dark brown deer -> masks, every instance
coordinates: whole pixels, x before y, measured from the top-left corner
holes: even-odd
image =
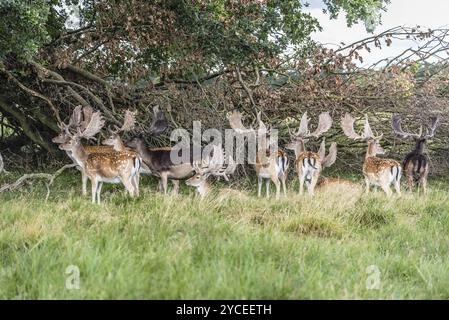
[[[193,176],[195,172],[191,162],[176,164],[171,160],[172,147],[154,148],[148,148],[142,135],[138,135],[126,143],[126,146],[131,148],[138,152],[142,158],[143,162],[148,168],[153,176],[159,178],[159,190],[166,194],[167,194],[167,188],[168,180],[172,181],[174,188],[174,194],[178,193],[180,180],[185,180]],[[152,136],[162,133],[168,126],[168,124],[163,113],[156,106],[154,109],[154,116],[148,134]]]
[[[426,152],[427,141],[434,137],[439,121],[439,117],[433,117],[431,120],[431,124],[430,128],[426,128],[426,134],[423,136],[423,126],[420,126],[420,129],[418,133],[412,133],[404,132],[401,125],[401,118],[395,114],[392,118],[392,126],[393,130],[399,137],[404,138],[412,137],[415,141],[415,148],[405,156],[402,165],[403,169],[407,178],[409,190],[412,190],[415,182],[418,182],[418,194],[421,186],[425,195],[427,192],[427,181],[429,170],[429,157]]]

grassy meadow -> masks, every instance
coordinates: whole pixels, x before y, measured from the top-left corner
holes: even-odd
[[[89,197],[81,198],[79,174],[73,171],[56,179],[49,201],[44,200],[45,186],[39,183],[0,195],[0,299],[109,299],[114,298],[137,299],[434,299],[449,299],[449,212],[448,185],[443,181],[431,181],[429,196],[419,196],[405,192],[402,197],[387,198],[379,191],[364,196],[356,187],[318,193],[315,198],[298,196],[295,181],[289,184],[290,193],[287,199],[275,200],[255,197],[256,186],[248,182],[242,194],[229,193],[228,197],[215,195],[204,201],[194,197],[194,190],[183,186],[180,196],[163,196],[155,192],[155,183],[149,178],[142,179],[142,196],[134,200],[125,197],[120,186],[104,186],[102,205],[91,205]],[[79,289],[66,288],[67,279],[71,276],[68,266],[76,266],[80,272]],[[12,176],[5,176],[1,181],[12,180]],[[378,286],[370,286],[374,278]]]

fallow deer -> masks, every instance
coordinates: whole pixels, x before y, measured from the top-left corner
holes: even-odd
[[[370,185],[380,186],[387,196],[391,196],[392,192],[389,185],[393,184],[397,194],[400,195],[401,164],[395,160],[376,157],[379,154],[385,154],[385,150],[380,145],[380,141],[384,135],[374,136],[369,123],[367,114],[365,117],[364,132],[361,134],[355,133],[354,126],[355,119],[347,112],[341,120],[341,126],[345,135],[349,138],[356,140],[361,139],[367,141],[367,149],[363,166],[363,174],[365,179],[366,187],[365,192],[369,194]]]
[[[211,187],[208,178],[211,176],[222,177],[228,182],[228,176],[234,172],[236,168],[236,164],[230,156],[228,162],[226,165],[224,154],[222,148],[214,145],[213,152],[213,156],[208,155],[203,159],[193,162],[193,166],[195,170],[195,175],[187,180],[186,181],[186,185],[195,187],[198,193],[201,198],[205,198],[211,192]]]
[[[158,189],[167,195],[167,184],[170,179],[174,187],[174,193],[177,194],[179,189],[179,181],[190,178],[195,173],[191,163],[174,164],[171,160],[172,147],[152,148],[148,148],[142,135],[135,137],[126,143],[126,146],[131,148],[138,152],[142,159],[143,163],[151,174],[159,179]],[[168,126],[168,124],[163,112],[159,110],[159,106],[155,106],[153,109],[154,116],[148,133],[151,136],[155,136],[165,131]]]
[[[418,192],[421,185],[425,195],[427,192],[427,179],[429,171],[429,157],[426,152],[425,148],[428,140],[434,137],[439,121],[439,117],[433,117],[431,120],[431,127],[426,129],[426,134],[423,136],[423,126],[420,127],[419,133],[410,133],[402,131],[401,120],[400,116],[392,116],[392,126],[393,130],[399,137],[403,138],[412,137],[415,141],[415,149],[406,155],[402,163],[403,169],[407,178],[409,190],[412,190],[414,185],[414,181],[418,181]]]
[[[322,142],[318,153],[309,151],[306,150],[305,143],[309,140],[306,138],[313,137],[318,138],[332,127],[332,120],[328,112],[320,114],[318,126],[316,130],[312,133],[308,130],[308,121],[307,112],[305,112],[301,119],[300,125],[296,133],[289,132],[293,141],[287,145],[286,148],[295,152],[295,166],[299,181],[299,194],[302,195],[305,181],[309,195],[313,195],[319,177],[323,168],[325,167],[329,167],[336,161],[337,147],[335,142],[331,144],[328,156],[325,155],[325,138]]]
[[[126,153],[132,156],[139,157],[138,153],[131,149],[125,146],[119,134],[131,131],[135,126],[135,113],[131,112],[130,110],[126,110],[125,113],[123,123],[121,127],[115,126],[114,130],[110,128],[109,129],[110,136],[102,142],[105,146],[110,146],[116,151]],[[132,182],[136,189],[136,195],[139,196],[139,191],[140,169],[133,178]],[[142,162],[142,166],[141,170],[146,166]],[[149,168],[144,168],[145,169]]]
[[[102,186],[104,182],[109,183],[122,183],[130,195],[133,196],[138,192],[138,187],[133,184],[133,179],[138,173],[141,163],[141,158],[126,152],[122,152],[112,151],[108,153],[94,153],[88,154],[85,148],[81,143],[82,138],[91,139],[100,131],[104,124],[104,121],[99,112],[94,112],[90,117],[90,121],[81,130],[79,127],[75,133],[69,131],[70,137],[69,141],[61,144],[59,149],[70,151],[77,163],[79,163],[84,175],[90,179],[92,187],[92,202],[101,203],[100,198]]]
[[[94,110],[90,107],[83,107],[79,105],[74,110],[69,120],[68,124],[60,123],[59,126],[61,130],[60,134],[52,139],[52,143],[53,142],[59,145],[66,143],[70,141],[71,137],[70,131],[76,130],[79,128],[82,132],[91,119]],[[84,171],[81,169],[82,165],[74,158],[71,151],[65,150],[66,153],[73,162],[77,165],[77,169],[81,171],[82,177],[82,192],[83,196],[87,195],[87,176],[84,175]],[[87,154],[98,153],[108,153],[114,150],[111,146],[84,146],[84,149]]]
[[[228,115],[228,120],[232,129],[239,134],[255,134],[258,141],[255,163],[255,169],[258,180],[258,197],[261,197],[263,181],[265,180],[266,188],[266,197],[269,197],[270,193],[270,180],[276,185],[276,199],[278,199],[280,195],[281,184],[285,197],[287,194],[286,181],[288,168],[289,164],[287,154],[283,151],[279,149],[271,151],[267,143],[267,138],[270,134],[270,131],[262,121],[260,112],[257,113],[258,130],[247,128],[243,126],[241,113],[236,110],[229,114]]]

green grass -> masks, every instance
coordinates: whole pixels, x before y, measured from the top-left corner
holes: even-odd
[[[17,191],[0,195],[0,299],[106,299],[110,298],[191,299],[393,299],[449,299],[449,200],[444,182],[432,182],[430,195],[423,197],[405,193],[401,198],[394,197],[387,199],[380,191],[366,196],[351,190],[317,194],[315,198],[296,196],[297,186],[290,186],[289,199],[271,200],[255,198],[255,185],[242,196],[201,200],[193,196],[193,189],[183,188],[181,197],[163,196],[155,193],[155,187],[146,178],[142,183],[143,193],[139,199],[132,200],[124,196],[120,187],[110,186],[104,188],[103,205],[92,205],[88,198],[81,198],[79,176],[74,174],[57,178],[49,201],[42,200],[46,190],[43,185],[36,184]],[[80,269],[80,288],[76,290],[65,289],[66,269],[71,264]],[[380,288],[375,290],[366,289],[367,269],[372,264],[380,269]]]

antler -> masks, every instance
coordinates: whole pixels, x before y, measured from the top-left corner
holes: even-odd
[[[322,158],[322,166],[325,167],[329,167],[333,164],[335,163],[337,156],[337,145],[334,141],[330,146],[328,155]]]
[[[306,138],[312,136],[316,138],[317,138],[326,132],[331,128],[332,124],[332,119],[330,116],[328,112],[321,113],[319,116],[319,120],[318,125],[316,130],[312,133],[308,130],[308,125],[309,119],[307,116],[307,111],[306,111],[301,118],[300,125],[297,132],[294,135],[297,137]]]
[[[78,129],[77,127],[77,137],[89,139],[94,137],[101,130],[105,123],[100,112],[98,111],[91,114],[90,120],[85,126],[84,128],[79,127]]]
[[[68,128],[79,126],[82,119],[82,107],[83,106],[79,105],[75,107],[71,116],[68,124]]]
[[[118,134],[120,132],[124,132],[131,131],[135,126],[135,113],[137,112],[133,112],[128,109],[125,112],[123,123],[121,127],[115,126],[115,130],[108,129],[114,134]]]
[[[313,136],[317,138],[326,132],[331,128],[332,124],[332,119],[329,113],[330,112],[324,112],[319,115],[319,121],[317,129],[310,135]]]
[[[425,137],[427,139],[432,138],[435,134],[436,129],[439,123],[440,118],[437,116],[432,118],[432,123],[430,129],[431,130],[427,130],[427,133]]]
[[[228,165],[225,165],[225,160],[224,152],[221,146],[213,145],[213,154],[212,159],[209,154],[200,161],[194,161],[192,165],[194,169],[198,174],[205,175],[211,175],[219,177],[223,177],[228,182],[228,175],[233,174],[235,170],[237,165],[234,161],[230,155]]]
[[[360,139],[375,139],[377,140],[382,138],[384,134],[380,134],[380,135],[376,137],[373,133],[369,123],[368,116],[369,115],[365,115],[364,133],[361,135],[357,134],[354,129],[354,125],[355,119],[348,113],[346,113],[344,117],[341,118],[341,126],[345,135],[350,138],[355,140]]]
[[[154,106],[153,109],[153,118],[149,131],[149,133],[155,136],[159,135],[160,134],[168,128],[168,124],[167,121],[163,112],[159,110],[159,106]]]
[[[234,111],[227,115],[228,120],[231,127],[233,129],[238,133],[245,133],[252,132],[255,130],[251,128],[249,129],[245,128],[242,122],[242,116],[240,112],[236,110],[234,110]]]
[[[413,137],[420,138],[422,135],[422,127],[421,125],[420,130],[418,134],[414,134],[406,132],[405,133],[402,129],[401,122],[402,121],[400,117],[397,115],[393,115],[392,118],[392,126],[393,130],[395,133],[396,134],[402,138]]]

